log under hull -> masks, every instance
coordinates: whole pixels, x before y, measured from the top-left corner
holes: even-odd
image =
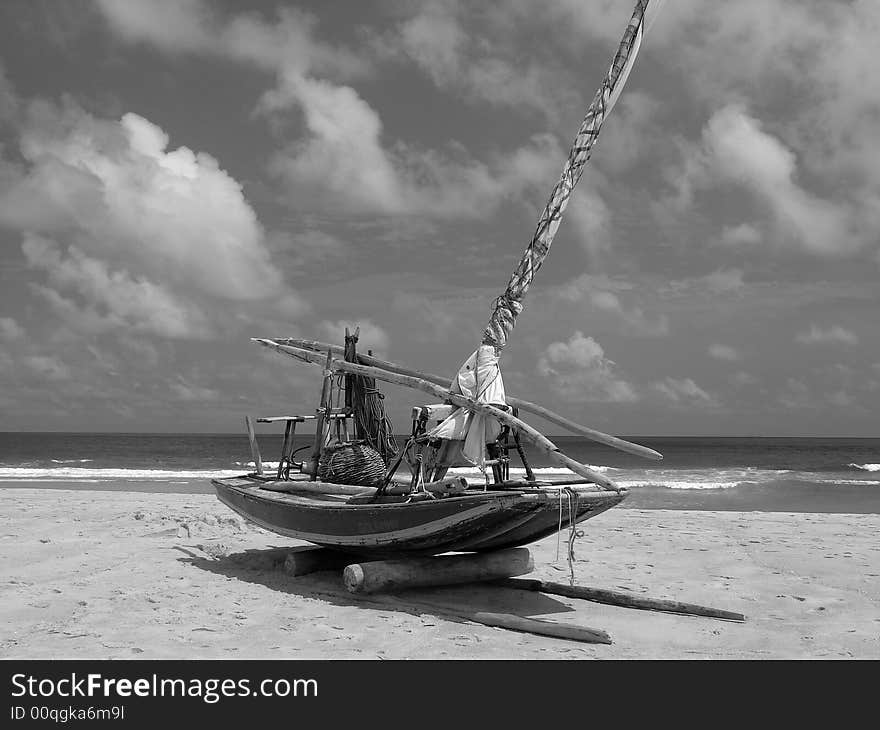
[[[307,493],[272,491],[273,483],[249,476],[211,480],[219,499],[247,520],[272,532],[349,553],[382,557],[401,555],[432,555],[453,551],[483,551],[525,545],[554,533],[570,525],[569,504],[565,496],[560,500],[559,489],[542,487],[519,490],[487,491],[472,490],[462,495],[413,503],[352,504],[339,497]],[[586,487],[573,487],[578,496],[574,522],[581,522],[619,504],[627,492],[609,492]],[[295,482],[286,482],[285,488],[295,488]]]

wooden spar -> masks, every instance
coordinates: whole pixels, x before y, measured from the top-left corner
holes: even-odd
[[[439,375],[422,372],[402,366],[392,362],[383,360],[374,356],[357,353],[358,361],[362,364],[405,375],[419,377],[447,388],[453,379]],[[343,347],[322,342],[292,338],[269,338],[279,344],[291,345],[300,348],[317,352],[325,352],[329,349],[336,355],[341,355],[345,352]]]
[[[688,603],[662,599],[656,599],[619,592],[582,586],[572,586],[552,582],[530,579],[507,578],[497,581],[498,585],[506,587],[552,594],[637,609],[642,609],[708,617],[740,622],[744,622],[746,617],[742,614]]]
[[[387,372],[376,368],[340,361],[333,361],[332,368],[339,371],[362,375],[410,388],[424,391],[439,399],[444,400],[473,412],[491,416],[517,430],[556,463],[608,490],[620,491],[607,477],[572,459],[561,452],[556,445],[535,429],[511,414],[490,405],[477,402],[462,395],[453,393],[446,389],[416,377]],[[320,357],[315,353],[278,344],[271,341],[257,338],[254,341],[284,354],[288,354],[299,359],[307,359],[312,356]]]
[[[250,416],[246,416],[246,426],[252,455],[255,465],[255,472],[259,475],[263,475],[263,470],[261,456],[258,443],[256,439],[253,420]]]
[[[360,602],[390,606],[397,611],[416,611],[452,620],[473,622],[491,627],[585,643],[600,644],[611,644],[612,640],[607,632],[589,627],[529,618],[507,613],[482,612],[420,600],[414,600],[409,597],[355,594]]]
[[[267,482],[261,485],[261,489],[269,491],[297,494],[320,494],[342,496],[375,496],[377,492],[377,487],[295,480],[279,480],[272,482]],[[467,488],[467,480],[460,476],[454,476],[422,484],[421,490],[437,494],[460,494],[465,492]],[[393,483],[382,492],[388,496],[405,495],[410,492],[410,479],[405,484],[399,483]]]
[[[661,460],[664,456],[655,450],[642,446],[576,423],[539,405],[507,394],[506,399],[509,405],[539,416],[552,423],[591,440],[634,455],[653,460]],[[394,373],[420,378],[428,382],[445,387],[449,387],[450,379],[434,374],[423,372],[364,354],[358,354],[358,359],[361,364],[382,369]],[[314,341],[289,338],[280,338],[273,340],[277,344],[288,344],[308,350],[325,352],[329,350],[336,354],[342,355],[345,351],[342,347]],[[294,355],[300,359],[310,363],[315,361]]]
[[[343,573],[343,580],[348,592],[355,593],[393,592],[418,587],[452,585],[492,580],[526,574],[534,570],[534,561],[528,548],[512,548],[487,553],[446,555],[429,557],[374,561],[347,565]]]
[[[612,638],[604,631],[574,624],[560,623],[524,617],[513,614],[502,614],[490,612],[465,612],[460,612],[461,616],[473,622],[492,627],[502,628],[514,631],[575,641],[583,643],[612,644]]]
[[[582,425],[572,421],[541,406],[521,399],[507,396],[507,400],[509,405],[531,413],[568,430],[591,440],[625,452],[651,460],[663,460],[662,454],[650,448],[636,444]]]

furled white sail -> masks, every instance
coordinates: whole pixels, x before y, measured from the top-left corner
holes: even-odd
[[[604,122],[619,97],[635,61],[645,29],[655,17],[663,0],[639,0],[607,74],[592,101],[575,139],[561,176],[540,218],[534,235],[512,275],[504,293],[495,300],[492,313],[483,334],[482,343],[500,350],[506,345],[508,338],[523,307],[523,300],[534,277],[547,255],[572,192],[580,177]]]
[[[507,406],[503,380],[498,363],[498,355],[492,346],[482,345],[464,362],[453,380],[450,388],[451,392],[461,394],[478,402],[499,406]],[[500,423],[494,418],[459,408],[430,432],[430,437],[463,441],[461,452],[467,461],[483,469],[487,455],[485,445],[495,440],[500,432]]]

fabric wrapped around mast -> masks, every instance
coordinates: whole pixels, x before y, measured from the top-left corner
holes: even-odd
[[[459,407],[447,418],[429,432],[429,437],[462,442],[461,452],[464,458],[484,471],[487,456],[486,445],[497,438],[501,429],[500,423],[493,417],[475,413]],[[461,366],[450,387],[451,392],[463,395],[478,402],[498,406],[507,406],[503,381],[495,348],[490,345],[481,345]]]
[[[534,235],[512,275],[504,293],[495,299],[489,321],[483,331],[482,342],[499,350],[505,347],[518,316],[523,311],[523,301],[536,273],[541,267],[548,253],[574,188],[581,176],[605,120],[618,99],[637,57],[645,30],[654,20],[663,0],[638,0],[629,23],[608,71],[593,99],[574,141],[560,177],[538,222]]]

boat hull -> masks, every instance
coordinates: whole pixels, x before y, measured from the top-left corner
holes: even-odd
[[[463,495],[412,503],[349,503],[337,496],[274,490],[275,484],[250,476],[211,480],[220,501],[249,521],[272,532],[349,553],[386,557],[405,554],[430,555],[453,551],[485,551],[528,544],[569,526],[572,516],[577,524],[622,502],[627,494],[576,488],[577,504],[570,506],[566,498],[560,500],[558,489],[539,488],[523,490],[483,491],[473,490]],[[295,489],[295,484],[287,482],[282,486]]]

